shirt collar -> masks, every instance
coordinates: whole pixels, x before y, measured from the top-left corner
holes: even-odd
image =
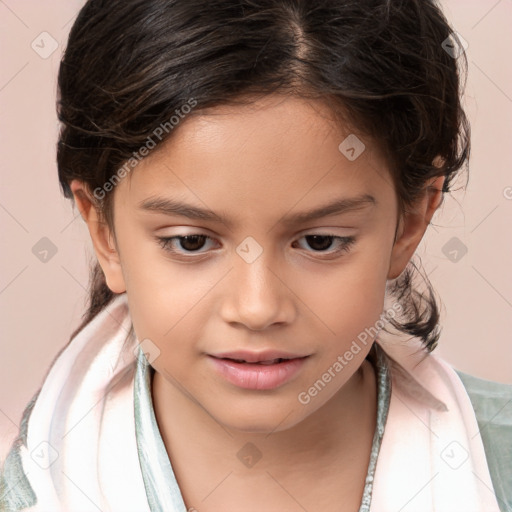
[[[432,393],[427,387],[428,383],[421,383],[406,367],[405,361],[411,358],[410,365],[414,363],[420,364],[425,358],[432,357],[430,353],[424,351],[423,347],[415,345],[403,346],[399,349],[389,344],[378,341],[374,344],[379,347],[380,351],[386,359],[392,378],[393,385],[402,393],[408,396],[430,408],[439,411],[448,411],[446,404]]]

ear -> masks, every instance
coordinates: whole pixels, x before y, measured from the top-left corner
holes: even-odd
[[[109,229],[107,224],[100,216],[97,205],[97,201],[93,200],[86,184],[78,180],[72,180],[70,187],[74,197],[75,202],[83,218],[87,225],[98,261],[105,275],[107,285],[112,292],[117,293],[122,293],[126,291],[119,255],[115,242],[115,238]]]
[[[433,215],[442,202],[443,196],[442,188],[445,180],[445,176],[440,176],[429,181],[422,196],[413,206],[412,210],[406,212],[400,216],[396,239],[392,250],[388,275],[387,280],[394,279],[401,274],[412,257],[424,234],[431,220]]]

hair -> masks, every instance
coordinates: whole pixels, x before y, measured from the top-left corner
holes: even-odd
[[[191,0],[87,0],[72,27],[59,70],[57,108],[61,128],[57,148],[58,176],[64,196],[73,200],[69,182],[79,178],[89,191],[103,191],[92,195],[97,210],[114,234],[112,193],[104,192],[123,166],[133,165],[134,156],[149,140],[158,147],[173,135],[169,120],[193,100],[196,106],[191,116],[203,109],[243,103],[244,99],[276,93],[323,101],[335,116],[349,125],[365,140],[371,139],[382,149],[391,172],[400,214],[405,213],[423,195],[430,179],[445,176],[442,193],[449,192],[456,175],[470,157],[470,127],[461,104],[462,77],[467,71],[467,60],[463,51],[459,56],[445,52],[446,41],[459,40],[434,0]],[[388,289],[403,307],[404,316],[389,321],[399,331],[420,338],[427,351],[433,350],[439,338],[439,309],[434,291],[426,276],[423,292],[412,283],[418,269],[412,259]],[[110,290],[98,261],[91,269],[87,310],[71,339],[118,295]]]

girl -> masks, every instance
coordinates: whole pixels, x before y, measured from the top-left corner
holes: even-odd
[[[59,71],[58,115],[62,124],[57,153],[60,182],[65,196],[74,200],[89,230],[98,260],[91,277],[90,302],[82,324],[55,359],[42,386],[25,409],[21,429],[3,466],[2,508],[11,511],[310,511],[504,511],[512,508],[512,419],[505,406],[512,398],[511,388],[457,372],[432,352],[440,337],[438,306],[428,280],[420,281],[412,258],[432,218],[469,155],[469,127],[459,99],[462,46],[434,0],[221,0],[88,0],[74,23]]]

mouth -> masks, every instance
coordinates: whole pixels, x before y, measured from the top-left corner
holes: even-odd
[[[243,358],[208,356],[212,363],[213,368],[217,374],[230,383],[240,388],[256,390],[269,390],[279,387],[292,380],[299,372],[309,357],[307,356],[270,358],[253,361],[248,361]]]
[[[258,361],[254,362],[250,362],[243,359],[223,358],[219,358],[228,361],[233,361],[237,363],[240,363],[252,365],[273,365],[288,361],[290,361],[298,358],[278,358],[267,360]],[[302,357],[306,357],[308,356],[304,356]]]
[[[241,350],[243,349],[233,351],[211,354],[210,355],[219,359],[225,359],[234,361],[240,363],[251,363],[276,364],[284,361],[306,357],[310,354],[298,353],[291,353],[280,350],[270,349],[260,350],[259,352],[248,350]]]

